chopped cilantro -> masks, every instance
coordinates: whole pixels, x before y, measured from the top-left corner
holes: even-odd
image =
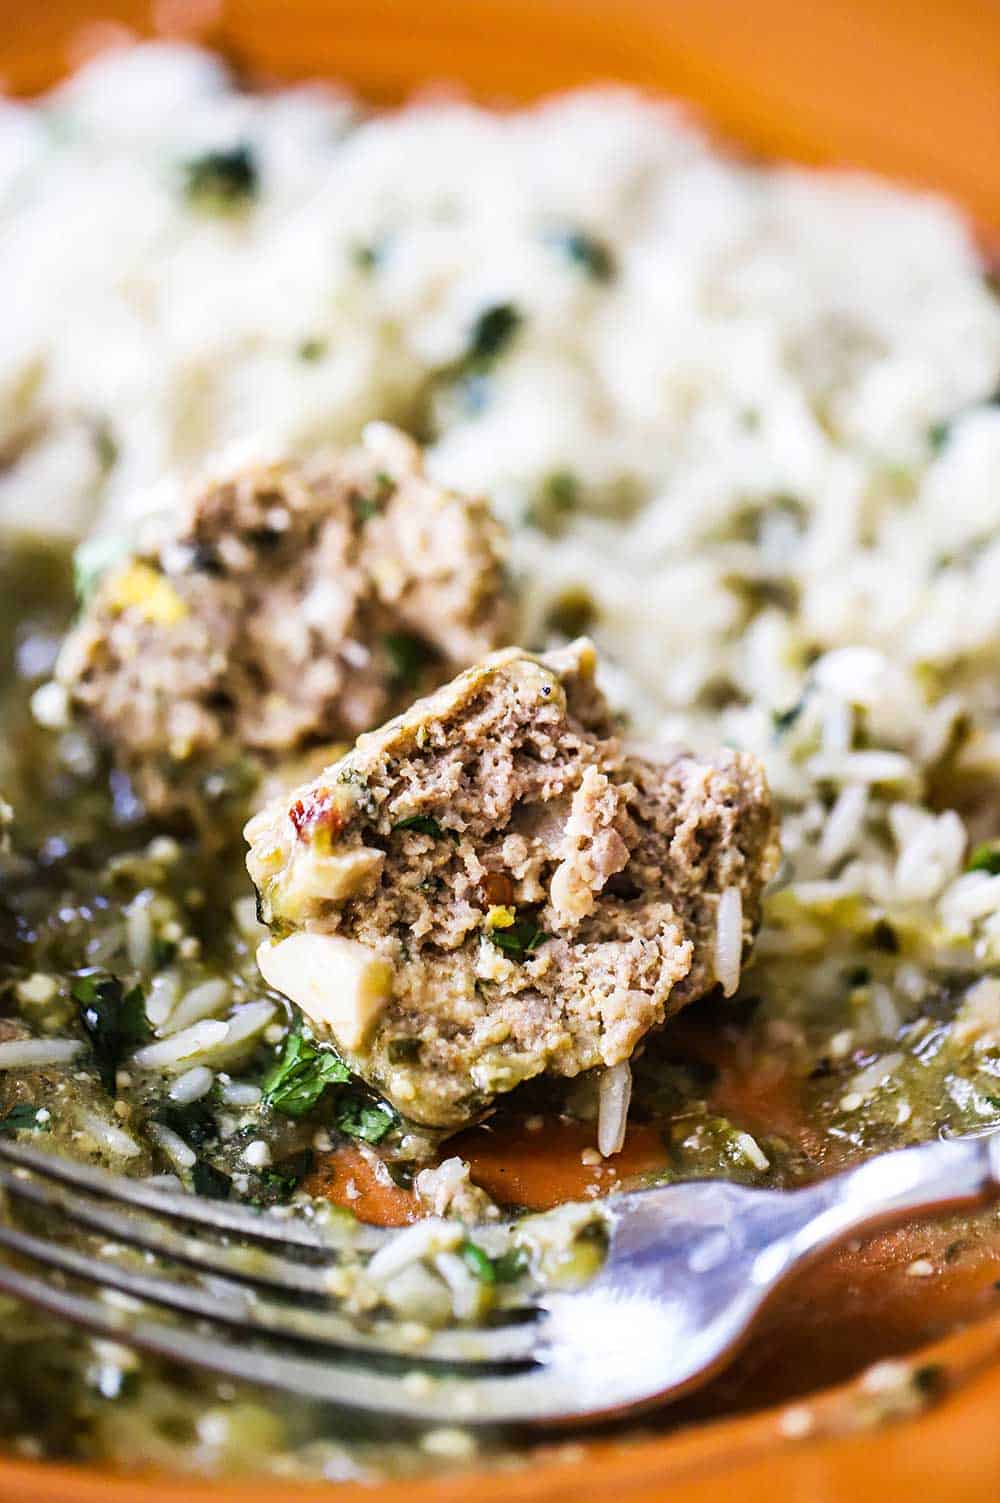
[[[351,500],[356,519],[362,524],[380,514],[396,489],[396,482],[391,475],[383,471],[378,471],[375,476],[374,491],[369,494],[358,492],[352,495]]]
[[[547,242],[574,266],[599,282],[609,282],[614,276],[616,268],[613,254],[606,243],[584,230],[578,229],[553,231],[545,237]]]
[[[454,832],[446,831],[433,816],[418,813],[408,817],[392,826],[394,831],[412,830],[439,839]]]
[[[771,718],[774,734],[779,737],[786,733],[796,722],[801,715],[805,706],[805,696],[796,703],[784,711],[774,711]]]
[[[339,1107],[335,1120],[336,1127],[343,1135],[371,1143],[379,1143],[394,1125],[397,1119],[390,1109],[362,1103],[355,1100],[348,1100]]]
[[[361,523],[367,522],[379,513],[380,508],[376,500],[362,494],[357,494],[351,497],[355,518]]]
[[[580,486],[577,477],[569,469],[556,469],[544,477],[524,515],[525,524],[536,528],[550,536],[557,536],[580,503]]]
[[[381,254],[380,247],[369,243],[357,243],[350,249],[350,258],[354,266],[360,271],[369,273],[375,269],[378,264]]]
[[[283,1159],[259,1176],[259,1186],[261,1193],[255,1197],[258,1203],[266,1204],[285,1201],[291,1196],[312,1170],[314,1159],[313,1149],[307,1147]]]
[[[515,1247],[492,1259],[492,1264],[495,1281],[499,1283],[510,1283],[514,1282],[527,1272],[529,1259],[526,1251],[520,1247]]]
[[[521,960],[534,951],[548,938],[547,934],[536,926],[530,919],[517,919],[513,924],[503,928],[491,928],[488,933],[491,940],[504,954],[513,959]]]
[[[328,1085],[347,1082],[350,1078],[349,1071],[337,1054],[330,1049],[321,1049],[305,1038],[300,1025],[286,1036],[280,1057],[262,1081],[263,1102],[286,1116],[301,1117],[315,1106]]]
[[[437,652],[424,639],[414,634],[402,632],[386,633],[381,640],[389,660],[394,686],[401,689],[412,688],[417,684],[424,669],[437,658]]]
[[[6,1116],[0,1119],[0,1133],[8,1134],[24,1130],[44,1130],[44,1124],[38,1122],[37,1115],[39,1109],[32,1105],[24,1103],[14,1105]]]
[[[950,421],[941,421],[932,425],[927,434],[929,445],[932,453],[936,455],[945,447],[950,436],[951,426]]]
[[[494,361],[508,348],[522,321],[522,316],[513,304],[507,303],[490,305],[480,313],[472,328],[465,360],[466,364],[477,366]]]
[[[221,1200],[228,1199],[231,1191],[231,1178],[204,1159],[198,1159],[191,1170],[192,1186],[196,1194],[210,1199]]]
[[[400,1188],[408,1191],[412,1190],[414,1181],[414,1168],[408,1164],[383,1161],[393,1182]]]
[[[123,984],[117,977],[93,975],[79,978],[72,986],[72,995],[78,1004],[80,1020],[87,1034],[102,1083],[109,1092],[114,1092],[116,1071],[126,1052],[142,1044],[149,1038],[151,1030],[146,1015],[142,987],[135,986],[126,992]]]
[[[184,164],[185,192],[189,202],[196,207],[215,213],[223,213],[244,207],[255,197],[258,188],[259,176],[255,158],[249,145],[243,143],[229,149],[211,150],[191,159]]]
[[[469,1240],[465,1240],[458,1246],[458,1252],[464,1263],[480,1282],[489,1285],[495,1284],[497,1280],[496,1272],[493,1262],[487,1253],[475,1243]]]
[[[218,1139],[218,1121],[211,1105],[204,1097],[193,1102],[182,1105],[166,1100],[156,1114],[156,1120],[176,1133],[194,1148],[199,1149]]]
[[[983,871],[992,876],[1000,875],[1000,844],[988,842],[979,845],[975,848],[966,867],[967,872]]]

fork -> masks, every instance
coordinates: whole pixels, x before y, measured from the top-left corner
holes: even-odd
[[[429,1423],[559,1425],[624,1416],[689,1391],[728,1363],[779,1286],[800,1266],[845,1239],[910,1216],[969,1207],[1000,1197],[1000,1131],[895,1151],[809,1187],[792,1191],[759,1190],[719,1181],[691,1182],[619,1194],[601,1204],[609,1244],[601,1270],[577,1291],[530,1291],[507,1325],[418,1332],[397,1320],[353,1315],[331,1292],[331,1277],[346,1259],[371,1257],[395,1234],[371,1228],[335,1229],[201,1198],[70,1161],[21,1144],[0,1141],[0,1185],[9,1197],[45,1213],[47,1230],[81,1227],[105,1240],[89,1251],[11,1224],[0,1224],[0,1244],[16,1257],[0,1264],[0,1290],[96,1334],[176,1362],[342,1406]],[[145,1259],[119,1260],[120,1243],[146,1250]],[[155,1318],[157,1306],[195,1319],[180,1322]],[[23,1270],[25,1259],[55,1272],[54,1280]],[[180,1266],[175,1276],[157,1267],[160,1259]],[[97,1298],[75,1286],[98,1285]]]

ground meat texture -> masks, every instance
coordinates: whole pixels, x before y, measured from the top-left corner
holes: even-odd
[[[179,525],[109,570],[61,654],[58,673],[76,713],[87,719],[134,781],[147,807],[159,813],[194,804],[309,746],[354,738],[509,638],[510,610],[503,574],[503,536],[484,503],[443,489],[425,478],[419,449],[399,431],[374,423],[357,449],[297,462],[247,468],[202,486]]]
[[[273,935],[258,955],[263,975],[325,1027],[351,1066],[410,1119],[453,1130],[481,1115],[496,1095],[543,1071],[568,1076],[628,1059],[645,1033],[715,984],[715,914],[722,891],[734,886],[742,896],[743,947],[748,949],[759,920],[761,891],[777,866],[777,827],[762,769],[755,759],[726,751],[708,762],[680,755],[660,766],[624,751],[594,681],[595,657],[590,643],[582,642],[542,658],[515,649],[499,652],[370,735],[318,778],[263,810],[247,825],[248,867]]]

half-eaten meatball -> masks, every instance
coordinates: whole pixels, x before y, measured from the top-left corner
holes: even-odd
[[[347,742],[509,638],[511,615],[503,575],[503,537],[485,503],[443,489],[425,478],[418,446],[385,424],[371,424],[360,448],[308,460],[248,468],[207,484],[195,495],[180,523],[107,571],[62,652],[56,673],[76,714],[88,721],[132,780],[151,813],[197,808],[284,758],[321,743]]]
[[[626,1061],[647,1031],[720,982],[731,991],[759,920],[761,892],[777,866],[777,826],[762,768],[754,758],[727,752],[707,762],[681,754],[661,765],[623,751],[594,678],[595,650],[585,641],[540,658],[515,648],[496,653],[380,729],[361,737],[351,752],[316,779],[264,809],[247,825],[248,867],[273,936],[261,946],[257,961],[266,980],[296,1003],[356,1071],[413,1121],[453,1130],[480,1116],[496,1095],[543,1071],[565,1076]]]

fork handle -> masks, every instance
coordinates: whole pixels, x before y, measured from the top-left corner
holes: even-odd
[[[768,1283],[803,1258],[813,1256],[849,1237],[921,1213],[941,1214],[951,1210],[985,1204],[1000,1197],[1000,1129],[986,1135],[948,1139],[884,1154],[854,1169],[796,1193],[806,1218],[797,1229],[761,1253],[754,1271],[755,1282]]]

